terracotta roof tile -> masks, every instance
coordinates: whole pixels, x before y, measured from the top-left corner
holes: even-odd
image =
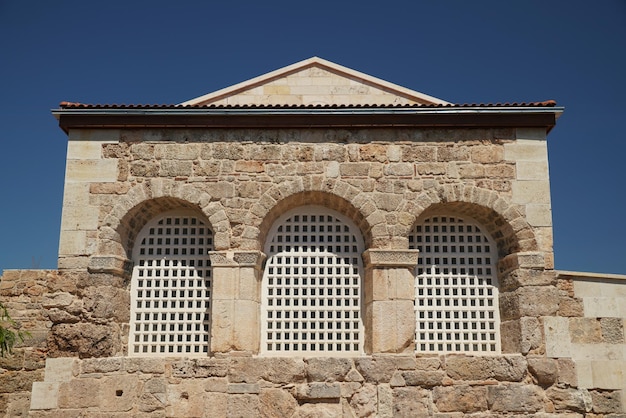
[[[391,109],[410,108],[464,108],[487,107],[555,107],[557,103],[553,100],[537,102],[490,103],[442,104],[385,105],[369,105],[365,104],[347,105],[247,105],[191,105],[169,104],[88,104],[64,101],[59,104],[62,109],[188,109],[286,109],[330,109],[371,108],[382,109],[387,108]]]

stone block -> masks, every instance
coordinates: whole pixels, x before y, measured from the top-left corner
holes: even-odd
[[[569,331],[569,319],[561,317],[545,317],[543,319],[546,350],[546,355],[549,357],[572,357],[571,337]]]
[[[260,306],[259,302],[247,300],[234,300],[234,312],[233,321],[234,325],[231,344],[231,350],[257,352],[260,342],[260,333],[259,329],[260,317]]]
[[[544,226],[548,227],[552,226],[552,214],[550,205],[546,204],[527,204],[526,207],[526,219],[531,226],[538,227]]]
[[[256,394],[260,393],[260,388],[259,384],[254,383],[230,383],[227,388],[227,393],[232,394]]]
[[[549,286],[527,286],[516,290],[519,306],[520,316],[554,316],[558,310],[558,301],[559,303],[558,291],[555,287]]]
[[[569,321],[569,331],[572,343],[599,343],[603,342],[601,324],[599,319],[593,318],[571,318]]]
[[[512,184],[512,203],[525,205],[528,204],[539,204],[550,205],[550,196],[549,181],[539,181],[529,180],[527,181],[519,181]]]
[[[592,412],[600,414],[606,414],[624,412],[622,408],[621,402],[621,398],[619,392],[615,391],[603,391],[595,390],[593,391],[589,391],[592,401]]]
[[[121,131],[118,129],[73,129],[69,131],[68,137],[69,141],[92,141],[104,143],[116,143],[120,141]]]
[[[623,359],[619,360],[593,360],[591,363],[593,383],[593,387],[601,389],[626,389],[626,360]]]
[[[307,401],[327,399],[339,399],[341,396],[341,387],[339,383],[322,382],[324,383],[313,383],[298,385],[296,393],[296,397],[301,401],[307,400]]]
[[[232,383],[257,383],[260,379],[279,384],[299,383],[305,380],[306,373],[304,361],[300,358],[263,358],[242,357],[231,359],[229,373],[229,381]]]
[[[100,407],[100,396],[102,388],[100,379],[84,378],[80,379],[76,379],[66,382],[60,383],[59,390],[58,404],[59,408],[72,409],[95,407]]]
[[[95,141],[86,141],[69,141],[67,151],[67,160],[96,160],[102,158],[102,148],[103,142]]]
[[[105,160],[68,160],[66,166],[66,172],[65,183],[83,182],[113,182],[117,181],[118,167],[118,161],[113,159],[109,159]]]
[[[430,391],[416,387],[401,387],[393,389],[393,417],[420,417],[433,416],[433,410],[430,399]]]
[[[548,180],[549,176],[548,165],[547,159],[543,161],[526,161],[518,160],[516,163],[516,171],[518,180]]]
[[[58,406],[58,400],[59,382],[33,382],[31,394],[31,399],[30,410],[39,410],[56,409]]]
[[[59,255],[87,255],[87,235],[86,231],[66,230],[61,230],[60,236],[59,251]],[[85,259],[85,263],[88,263],[89,259]],[[77,264],[69,265],[68,266],[69,268]],[[61,267],[61,263],[59,261],[59,267]]]
[[[280,389],[268,389],[270,388],[261,390],[259,397],[259,410],[260,416],[271,418],[288,417],[292,417],[298,407],[298,403],[292,395],[288,391]]]
[[[475,386],[461,385],[459,386],[435,387],[432,394],[434,402],[439,412],[453,412],[474,413],[488,410],[487,395],[487,387],[483,386]]]
[[[624,343],[624,319],[620,318],[601,318],[600,322],[602,333],[602,338],[604,342],[616,344]]]
[[[487,393],[488,405],[492,412],[501,413],[532,413],[537,412],[543,409],[543,395],[541,389],[535,386],[517,383],[507,384],[508,385],[490,386],[487,389]]]
[[[76,366],[76,358],[52,358],[50,357],[46,359],[45,374],[45,382],[66,382],[72,379],[74,367]]]
[[[101,392],[98,394],[101,400],[100,409],[102,411],[116,412],[131,411],[133,408],[139,396],[141,383],[136,375],[118,375],[114,376],[107,376],[102,379]]]
[[[487,357],[481,357],[458,355],[451,355],[446,358],[445,363],[445,370],[448,376],[455,380],[461,380],[468,381],[494,379],[500,381],[509,381],[516,382],[520,381],[526,376],[527,370],[527,364],[525,358],[520,355],[514,355]]]
[[[107,358],[103,358],[85,359],[80,362],[81,368],[81,374],[106,373],[114,372],[121,370],[122,366],[123,358],[119,357],[111,357]]]
[[[412,352],[414,348],[415,322],[412,300],[390,300],[388,301],[375,301],[369,304],[366,308],[366,321],[370,324],[368,328],[371,330],[366,336],[366,346],[370,353],[395,353]]]
[[[528,357],[528,369],[540,386],[545,387],[549,387],[558,381],[559,375],[558,362],[554,359],[543,357]]]
[[[204,391],[202,379],[183,379],[177,384],[171,384],[167,385],[167,405],[165,409],[168,417],[184,418],[203,417],[204,409]]]
[[[582,413],[591,411],[592,399],[588,391],[584,389],[564,388],[560,388],[555,386],[546,390],[546,396],[552,403],[556,411],[573,411]]]
[[[431,387],[438,386],[443,384],[446,377],[445,372],[441,371],[405,371],[401,373],[404,380],[405,386],[410,386]]]
[[[327,358],[323,357],[315,358],[316,357],[305,359],[308,380],[312,382],[340,382],[345,380],[346,376],[352,370],[352,360],[345,358]]]
[[[547,146],[545,141],[540,141],[519,139],[514,142],[504,144],[504,160],[517,162],[522,161],[547,162]]]
[[[625,317],[622,311],[624,310],[624,298],[606,297],[583,297],[583,306],[586,317]]]

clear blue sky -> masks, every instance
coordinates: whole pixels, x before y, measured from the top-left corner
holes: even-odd
[[[18,268],[56,268],[67,138],[49,112],[63,100],[91,103],[178,103],[313,56],[318,56],[406,87],[456,103],[535,101],[553,99],[567,109],[548,138],[554,226],[556,265],[557,269],[626,274],[626,140],[623,127],[626,117],[626,4],[625,0],[573,1],[338,1],[164,1],[156,0],[58,1],[0,0],[0,116],[2,145],[0,171],[0,270]]]

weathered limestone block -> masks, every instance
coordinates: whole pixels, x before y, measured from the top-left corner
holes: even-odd
[[[97,407],[101,406],[101,400],[100,396],[102,388],[102,383],[101,379],[85,378],[75,379],[67,382],[60,383],[58,403],[59,408],[74,409],[78,408]]]
[[[473,413],[488,410],[487,395],[487,387],[483,386],[474,386],[462,385],[459,386],[436,387],[433,391],[433,400],[439,412],[454,412]]]
[[[401,374],[407,386],[412,386],[431,387],[441,385],[445,383],[446,377],[446,373],[443,371],[405,371],[401,373]]]
[[[592,398],[588,391],[584,389],[562,388],[554,386],[545,391],[547,398],[553,403],[554,407],[557,411],[564,410],[580,412],[590,412],[592,405]]]
[[[527,370],[527,366],[526,359],[522,356],[517,355],[490,357],[478,357],[458,355],[452,355],[445,358],[445,369],[448,376],[453,379],[458,380],[471,381],[493,379],[500,381],[520,382],[526,376]]]
[[[606,414],[623,412],[621,402],[620,395],[618,391],[609,391],[593,390],[589,391],[592,401],[592,412],[601,414],[602,413]]]
[[[204,408],[204,391],[202,379],[183,379],[177,384],[168,384],[166,388],[167,392],[167,401],[166,412],[168,417],[190,418],[203,416]]]
[[[352,360],[345,358],[310,358],[305,359],[306,365],[307,377],[308,381],[315,382],[327,382],[344,381],[349,372],[353,371],[356,372],[356,370],[352,369]]]
[[[528,357],[528,369],[535,379],[536,379],[537,383],[543,387],[549,387],[558,381],[559,373],[557,360],[544,357]]]
[[[122,357],[111,357],[107,358],[100,358],[84,359],[81,363],[81,374],[100,373],[108,373],[121,370],[122,369],[123,359]]]
[[[602,333],[603,342],[617,344],[624,343],[624,320],[621,318],[601,318],[600,322]]]
[[[558,369],[558,384],[574,387],[578,387],[578,379],[576,367],[576,363],[572,359],[564,358],[557,359]]]
[[[602,327],[599,319],[593,318],[571,318],[569,321],[569,331],[572,343],[599,343],[603,342],[602,335]]]
[[[61,324],[53,326],[49,338],[49,342],[50,354],[57,356],[75,356],[77,353],[80,358],[95,357],[105,357],[113,355],[119,351],[120,338],[119,337],[119,328],[113,324],[107,325],[98,325],[87,323],[77,323],[75,324]]]
[[[535,386],[516,383],[487,387],[487,396],[489,408],[493,412],[509,412],[530,413],[537,412],[543,409],[543,395],[541,389]]]
[[[20,370],[22,371],[5,371],[0,373],[0,393],[11,393],[23,391],[30,391],[33,383],[34,382],[43,380],[43,370],[26,371]]]
[[[314,403],[304,403],[299,407],[291,418],[334,418],[342,416],[342,406],[340,402],[333,403],[319,402]]]
[[[99,396],[101,400],[100,409],[102,411],[119,412],[132,410],[140,393],[141,384],[137,376],[129,375],[116,375],[112,376],[107,376],[102,379],[101,390]]]
[[[210,377],[224,377],[227,375],[229,367],[229,362],[227,359],[211,358],[199,358],[195,359],[183,359],[172,362],[172,377],[188,378],[193,377],[197,378]]]
[[[244,418],[251,417],[255,417],[259,415],[259,397],[256,395],[241,394],[237,395],[230,395],[227,399],[227,415],[225,416],[232,417]]]
[[[165,363],[163,359],[157,358],[145,358],[139,357],[135,358],[127,357],[123,357],[123,369],[129,373],[134,373],[139,372],[147,374],[161,374],[165,373]]]
[[[294,397],[287,391],[282,389],[271,389],[262,389],[259,395],[259,410],[260,416],[271,418],[276,418],[291,417],[298,407],[298,403]]]
[[[415,357],[401,356],[379,356],[359,358],[355,359],[356,370],[364,377],[366,382],[376,383],[387,382],[390,380],[396,370],[413,370],[415,367]]]
[[[349,401],[349,405],[353,413],[358,417],[363,417],[376,416],[378,399],[377,398],[377,385],[369,384],[364,385],[352,395]]]
[[[302,359],[294,358],[262,358],[240,357],[231,359],[229,373],[229,378],[231,383],[256,383],[261,379],[272,383],[281,384],[291,384],[305,382],[306,372],[305,365]]]
[[[411,417],[432,416],[433,412],[430,400],[430,394],[427,390],[416,387],[402,387],[393,389],[393,417]]]
[[[85,289],[83,296],[84,309],[90,317],[100,319],[111,319],[117,322],[122,323],[128,322],[130,317],[130,295],[127,290],[106,286],[100,286],[98,287],[92,287]]]
[[[232,394],[258,394],[260,391],[260,385],[255,383],[232,383],[227,386],[227,393]]]
[[[341,396],[341,388],[340,384],[336,382],[330,383],[325,382],[321,383],[314,383],[302,384],[297,387],[296,394],[296,398],[300,400],[307,400],[305,401],[328,399],[339,399]]]

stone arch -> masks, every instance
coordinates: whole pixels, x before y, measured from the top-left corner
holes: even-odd
[[[276,219],[286,211],[302,205],[320,205],[336,211],[350,218],[356,225],[362,233],[366,249],[372,244],[371,226],[363,209],[367,209],[368,198],[358,188],[339,180],[326,180],[317,182],[300,178],[296,180],[283,182],[271,188],[263,194],[257,203],[250,209],[246,226],[247,230],[242,235],[241,247],[245,249],[261,250],[270,228]]]
[[[416,202],[407,203],[402,210],[414,214],[414,220],[406,232],[406,235],[420,221],[435,214],[446,214],[472,218],[483,226],[497,244],[499,258],[501,259],[511,254],[524,251],[537,251],[537,243],[533,230],[524,217],[524,211],[521,206],[513,204],[498,192],[469,185],[457,184],[451,184],[440,187],[421,194]]]
[[[196,188],[195,186],[165,179],[155,179],[135,186],[114,206],[99,229],[98,239],[99,243],[98,253],[102,255],[111,255],[130,259],[136,236],[147,222],[155,216],[160,213],[175,209],[189,209],[197,213],[207,220],[213,231],[215,249],[230,249],[230,225],[226,212],[220,203],[213,200],[209,194]]]

